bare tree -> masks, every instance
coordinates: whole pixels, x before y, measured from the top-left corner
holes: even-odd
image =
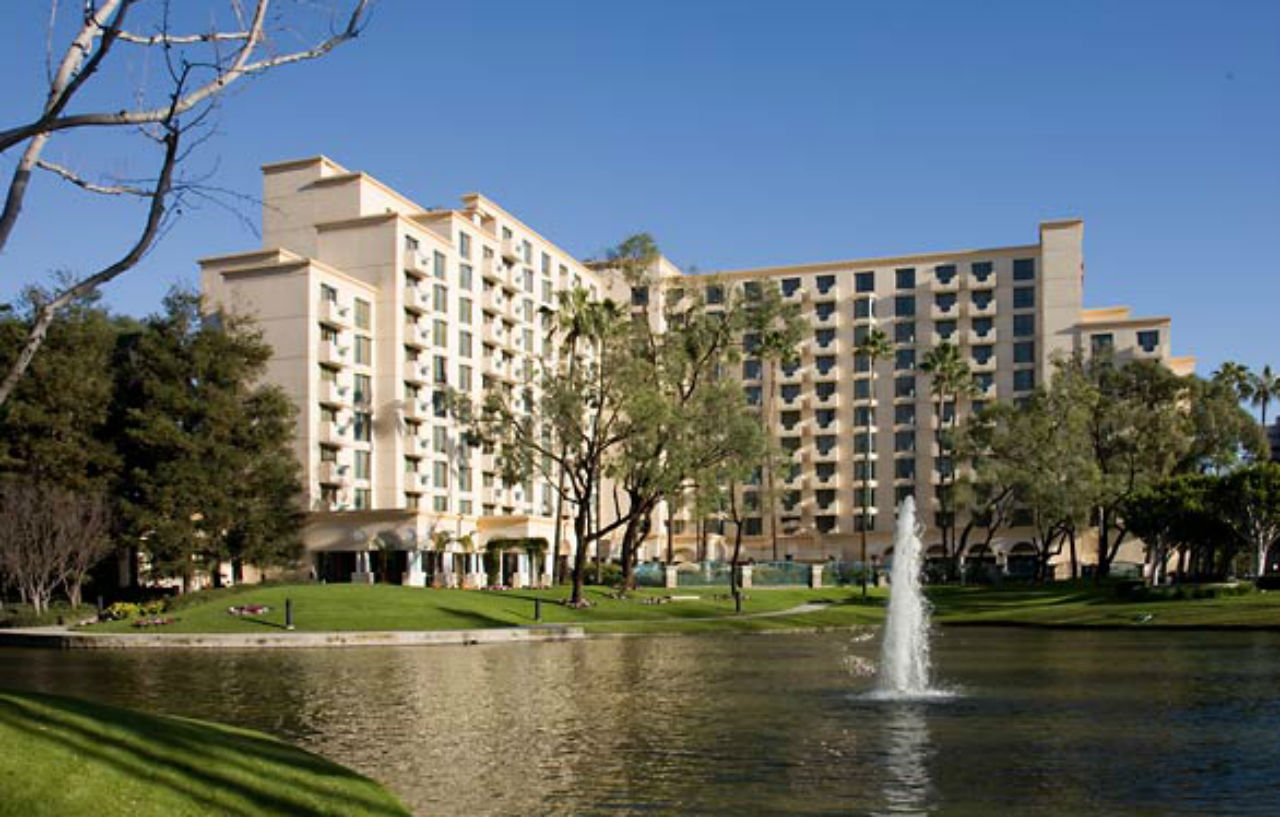
[[[41,169],[91,195],[138,199],[148,204],[136,242],[117,260],[60,288],[34,313],[24,345],[0,384],[0,406],[6,401],[40,347],[54,318],[61,309],[135,266],[162,235],[173,206],[184,194],[208,198],[213,188],[176,173],[199,138],[180,151],[183,134],[201,127],[226,91],[237,82],[281,66],[322,57],[362,32],[372,0],[332,0],[327,31],[294,50],[277,48],[277,41],[298,40],[308,21],[299,16],[316,14],[315,4],[295,4],[256,0],[247,13],[242,0],[225,0],[226,13],[235,25],[192,32],[176,32],[171,26],[177,5],[168,0],[84,0],[74,34],[55,67],[52,45],[59,3],[51,2],[47,91],[39,110],[24,121],[0,131],[0,154],[21,148],[0,214],[0,252],[4,249],[17,224],[34,172]],[[159,145],[162,159],[154,179],[94,178],[43,156],[53,137],[66,138],[78,133],[88,137],[112,129],[136,134],[143,144]],[[154,61],[164,64],[164,72],[138,70],[139,75],[161,77],[141,88],[122,88],[119,103],[73,110],[87,85],[95,102],[111,97],[103,82],[91,82],[107,66],[146,66]],[[190,12],[190,4],[180,4],[184,16]]]
[[[22,598],[39,614],[46,611],[54,593],[60,586],[64,589],[73,608],[80,606],[83,586],[92,568],[110,551],[108,505],[103,497],[15,481],[0,482],[0,571],[9,585],[17,588]]]

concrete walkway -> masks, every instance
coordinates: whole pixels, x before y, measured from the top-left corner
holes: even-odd
[[[582,625],[542,625],[463,630],[401,631],[355,631],[186,634],[154,632],[126,633],[106,633],[52,626],[0,630],[0,646],[11,646],[64,649],[255,649],[465,645],[546,642],[580,640],[589,637]],[[789,609],[689,619],[675,619],[680,622],[701,622],[790,616],[824,609],[828,604],[805,603]],[[603,620],[592,624],[610,624],[627,623],[634,620]]]

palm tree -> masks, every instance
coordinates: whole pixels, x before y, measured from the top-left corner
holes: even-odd
[[[958,560],[959,554],[951,554],[954,544],[954,522],[953,493],[956,469],[954,462],[950,461],[949,434],[944,434],[944,411],[949,397],[954,406],[947,429],[953,433],[958,421],[960,399],[976,394],[976,384],[967,362],[961,355],[959,347],[945,341],[926,352],[919,369],[930,376],[930,386],[935,402],[936,431],[939,448],[939,460],[947,456],[950,467],[940,469],[939,502],[943,521],[941,527],[944,553]]]
[[[1270,402],[1280,397],[1280,376],[1274,375],[1269,364],[1264,366],[1261,373],[1249,375],[1248,395],[1253,405],[1261,408],[1261,423],[1265,428],[1267,421],[1267,410]]]
[[[1213,381],[1231,389],[1242,402],[1251,398],[1251,383],[1252,375],[1246,366],[1237,362],[1225,361],[1213,375]]]
[[[869,484],[871,443],[872,439],[871,427],[875,412],[874,403],[868,414],[868,420],[864,427],[863,476],[860,493],[861,518],[860,533],[861,587],[863,598],[867,596],[867,524],[871,491]],[[888,335],[881,329],[873,327],[855,347],[855,355],[869,361],[870,376],[870,395],[874,399],[876,392],[876,367],[879,360],[888,358],[892,353],[892,347]]]

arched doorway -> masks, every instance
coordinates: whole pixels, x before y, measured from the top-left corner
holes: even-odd
[[[1011,579],[1025,581],[1034,581],[1037,577],[1039,566],[1039,559],[1038,552],[1034,545],[1027,541],[1023,541],[1015,544],[1009,551],[1006,562],[1006,572]]]
[[[994,583],[1000,577],[995,554],[989,546],[982,544],[978,544],[969,548],[964,557],[965,581],[973,583]]]

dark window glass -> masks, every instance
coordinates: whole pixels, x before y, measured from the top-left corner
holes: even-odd
[[[1018,314],[1013,316],[1013,333],[1015,337],[1023,337],[1034,336],[1035,332],[1035,316],[1032,314]]]
[[[869,293],[875,291],[874,272],[860,272],[855,274],[855,288],[858,293]]]
[[[894,406],[894,420],[895,424],[904,425],[914,425],[916,416],[914,404],[900,404]]]
[[[915,368],[916,359],[915,358],[915,349],[900,349],[895,351],[894,364],[895,370],[911,370]]]
[[[761,376],[762,365],[760,360],[756,359],[751,359],[743,361],[743,380],[758,380]]]
[[[915,452],[915,431],[906,430],[904,431],[896,431],[894,435],[894,450],[897,452]]]
[[[935,330],[942,339],[947,340],[951,339],[954,335],[957,328],[957,324],[955,320],[943,320],[935,322]]]
[[[1109,353],[1113,351],[1114,347],[1114,336],[1110,333],[1090,335],[1091,349],[1094,355]]]
[[[781,389],[781,395],[785,403],[792,403],[799,397],[800,391],[800,386],[797,384],[784,384]]]
[[[783,279],[781,283],[781,290],[783,295],[788,297],[792,295],[800,289],[801,279],[797,277]]]
[[[819,329],[815,331],[815,341],[818,346],[825,348],[829,346],[836,338],[836,329]]]
[[[954,264],[949,264],[945,265],[939,265],[934,268],[934,276],[937,281],[942,284],[949,284],[956,277],[957,269]]]
[[[915,296],[898,296],[894,298],[895,308],[895,315],[899,317],[912,317],[916,314],[915,309]]]
[[[818,303],[815,307],[816,318],[821,321],[827,320],[834,314],[836,307],[835,302]]]
[[[860,298],[854,301],[854,315],[855,319],[862,319],[874,317],[874,299],[870,298]]]
[[[868,399],[871,395],[871,383],[870,379],[863,378],[854,381],[854,395],[855,399]]]
[[[1016,287],[1013,292],[1013,308],[1033,308],[1035,305],[1035,289],[1032,285],[1025,287]]]
[[[835,356],[819,356],[815,358],[815,366],[820,374],[829,374],[834,368],[837,360]]]
[[[895,466],[895,478],[900,479],[913,479],[915,475],[915,460],[912,458],[899,458],[894,460]]]
[[[724,297],[723,287],[718,285],[711,285],[706,288],[706,303],[714,305],[718,305],[723,303]]]
[[[979,317],[972,320],[972,328],[975,334],[979,337],[985,337],[990,333],[994,326],[993,319],[988,317]]]
[[[990,277],[993,271],[993,263],[989,261],[983,261],[981,262],[975,262],[971,264],[971,274],[975,281],[981,283],[986,282]]]
[[[1013,351],[1013,359],[1015,363],[1030,363],[1034,362],[1034,347],[1035,345],[1033,341],[1022,341],[1014,344]]]
[[[762,535],[763,527],[761,518],[757,517],[752,517],[744,520],[744,534],[748,536],[757,536]]]
[[[911,289],[915,287],[915,268],[902,268],[895,271],[895,281],[897,289]]]
[[[985,364],[990,361],[994,354],[994,346],[990,345],[976,345],[971,347],[971,351],[974,362],[980,364]]]
[[[1034,280],[1035,276],[1035,258],[1026,258],[1013,260],[1013,281],[1027,281]]]
[[[1035,387],[1034,369],[1022,369],[1015,370],[1013,383],[1015,391],[1030,391]]]
[[[894,329],[894,340],[898,343],[914,343],[916,339],[916,324],[913,322],[900,322],[895,324]]]
[[[836,279],[834,275],[822,275],[816,277],[816,287],[819,294],[827,294],[835,287]]]
[[[896,377],[894,383],[895,396],[902,398],[915,397],[915,380],[914,376]]]
[[[1137,332],[1137,343],[1143,351],[1149,353],[1155,351],[1159,344],[1160,340],[1160,334],[1158,330],[1145,330]]]
[[[633,287],[631,293],[631,302],[633,306],[647,306],[649,302],[649,292],[648,287],[640,286],[642,287]]]

